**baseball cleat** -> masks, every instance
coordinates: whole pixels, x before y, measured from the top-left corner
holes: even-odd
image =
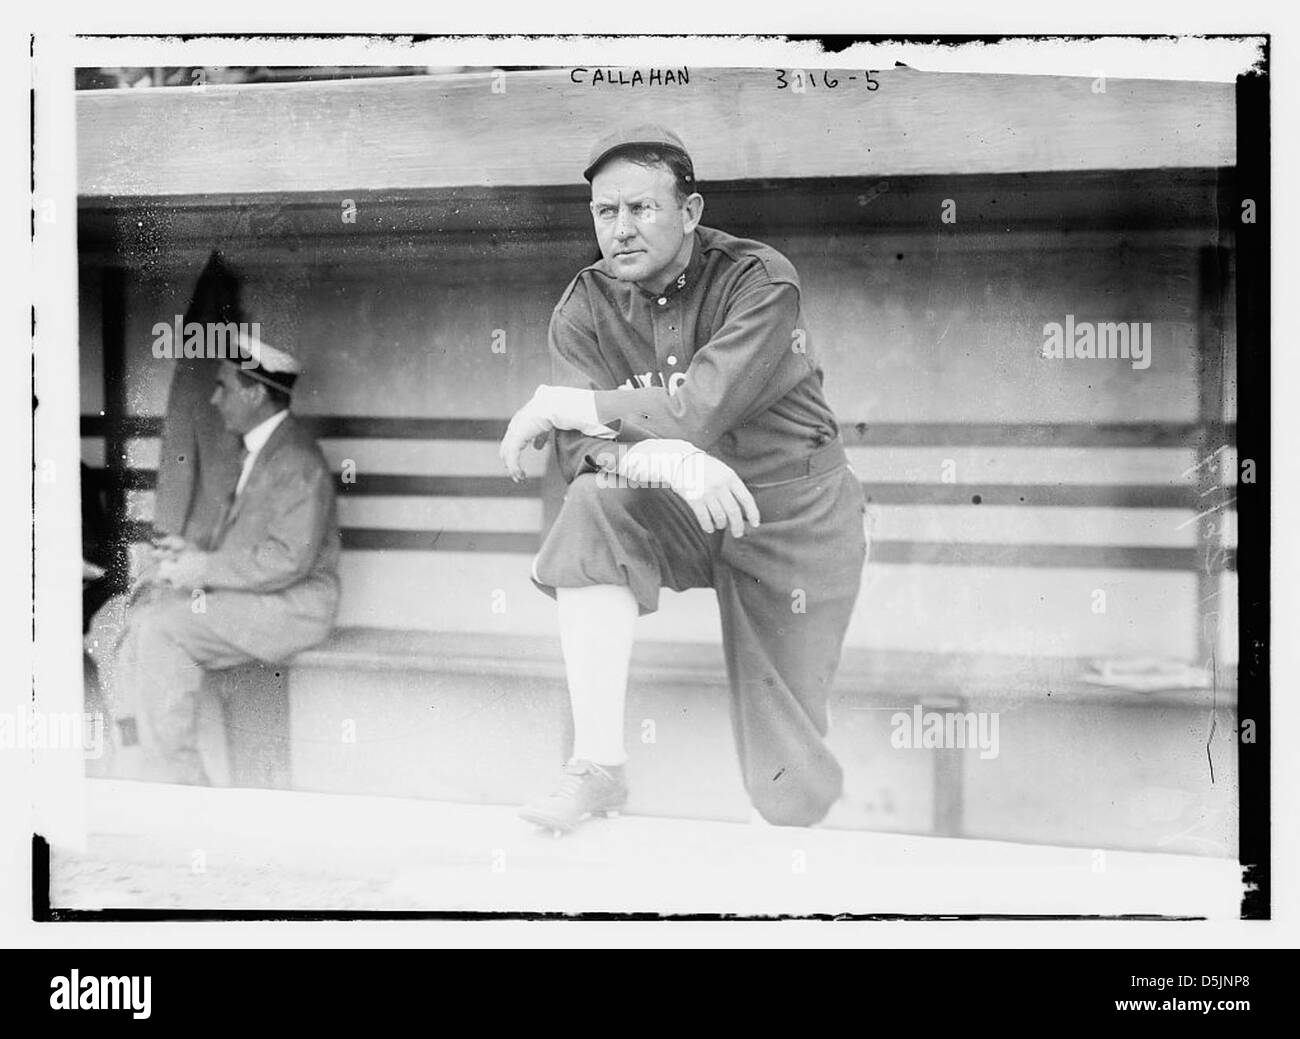
[[[617,816],[626,802],[628,794],[623,766],[602,766],[589,761],[574,759],[565,765],[559,782],[552,792],[524,806],[519,813],[520,817],[558,836],[571,832],[592,815]]]

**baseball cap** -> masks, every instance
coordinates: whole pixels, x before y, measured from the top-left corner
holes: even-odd
[[[681,140],[676,134],[659,124],[642,123],[621,126],[600,138],[591,149],[587,165],[583,173],[584,178],[590,182],[598,167],[615,152],[629,147],[638,146],[674,149],[684,157],[689,164],[692,160]]]

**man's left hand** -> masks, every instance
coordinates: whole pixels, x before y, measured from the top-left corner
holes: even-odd
[[[178,587],[202,587],[205,575],[208,553],[189,548],[161,559],[158,564],[157,580]]]

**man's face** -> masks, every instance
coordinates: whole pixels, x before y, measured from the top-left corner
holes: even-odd
[[[256,426],[256,417],[264,396],[264,391],[257,383],[246,384],[241,378],[233,365],[223,363],[219,367],[215,389],[210,401],[217,409],[227,429],[241,435]]]
[[[690,255],[690,236],[699,220],[694,206],[678,201],[673,174],[664,166],[644,166],[619,157],[605,163],[596,173],[592,182],[592,209],[595,231],[602,253],[619,279],[644,284],[657,291],[686,264]]]

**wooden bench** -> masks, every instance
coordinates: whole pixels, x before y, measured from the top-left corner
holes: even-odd
[[[532,682],[532,705],[555,731],[562,714],[562,664],[555,641],[492,635],[343,628],[325,644],[276,669],[256,665],[210,676],[206,726],[213,732],[220,704],[228,741],[228,777],[232,785],[298,786],[347,790],[348,767],[318,751],[322,737],[309,722],[317,707],[303,683],[334,687],[348,676],[406,673],[416,699],[431,682],[447,696],[446,681],[460,679],[491,695]],[[1123,709],[1140,705],[1159,710],[1201,710],[1212,704],[1207,690],[1189,689],[1150,694],[1125,693],[1089,684],[1084,677],[1086,662],[938,653],[877,652],[848,648],[838,677],[836,726],[849,712],[912,708],[952,712],[1013,710],[1025,704]],[[1204,570],[1202,550],[1108,545],[1031,545],[877,541],[872,548],[872,561],[954,565],[1115,567]],[[1199,486],[869,483],[864,486],[872,502],[902,504],[969,504],[972,498],[992,503],[1129,508],[1194,507]],[[904,428],[855,424],[844,429],[849,445],[910,446],[954,443],[1117,446],[1203,444],[1208,431],[1195,425],[1133,428],[1118,426]],[[356,482],[338,483],[339,496],[541,498],[552,517],[564,488],[553,478],[534,478],[515,485],[503,476],[419,476],[365,472]],[[726,701],[725,674],[717,646],[640,644],[633,667],[633,687],[705,691],[719,711]],[[344,527],[345,549],[533,553],[540,543],[541,532],[396,530]],[[504,430],[501,421],[311,417],[318,437],[490,441]],[[912,815],[905,828],[948,835],[965,833],[964,751],[934,753],[922,781],[933,794],[926,812]],[[520,772],[498,785],[446,784],[412,789],[455,799],[514,799],[525,782]],[[156,476],[147,469],[98,473],[112,490],[150,490]],[[543,740],[531,761],[534,776],[547,756],[558,754],[558,740]],[[651,808],[667,813],[693,809],[678,796],[651,802]],[[157,435],[158,420],[134,420],[125,424],[134,436]],[[734,758],[724,739],[714,738],[711,754],[726,766]],[[1218,707],[1232,710],[1231,675],[1215,694]],[[521,719],[498,716],[522,742],[530,738]],[[83,418],[83,436],[105,435],[103,421]],[[1232,553],[1217,553],[1211,577],[1233,565]],[[146,524],[124,523],[125,537],[143,537]],[[718,800],[713,810],[726,814],[735,800]],[[364,704],[351,703],[352,715],[364,718]],[[401,793],[399,783],[380,787],[381,792]]]
[[[299,655],[292,666],[289,690],[295,787],[307,789],[425,796],[445,800],[511,803],[525,799],[558,763],[567,710],[562,660],[554,639],[502,639],[488,635],[343,628],[322,646]],[[1013,723],[1056,718],[1057,733],[1036,753],[1054,755],[1060,763],[1093,760],[1101,799],[1125,790],[1135,772],[1164,758],[1151,729],[1171,719],[1201,721],[1210,710],[1222,712],[1224,732],[1233,729],[1235,699],[1233,689],[1170,689],[1148,694],[1100,687],[1087,681],[1088,662],[964,654],[922,654],[849,649],[844,653],[831,702],[831,743],[845,768],[853,817],[860,826],[953,836],[964,835],[968,781],[990,771],[977,746],[951,747],[914,755],[890,743],[899,714],[1001,715],[1005,744],[1015,746]],[[727,714],[728,691],[720,647],[709,645],[639,643],[633,654],[626,728],[636,800],[630,809],[650,814],[742,819],[745,814]],[[1137,749],[1132,760],[1115,768],[1107,749],[1069,738],[1072,724],[1097,735],[1108,723],[1120,743],[1127,728]],[[991,796],[1022,781],[1013,759],[1002,777],[983,781]]]

